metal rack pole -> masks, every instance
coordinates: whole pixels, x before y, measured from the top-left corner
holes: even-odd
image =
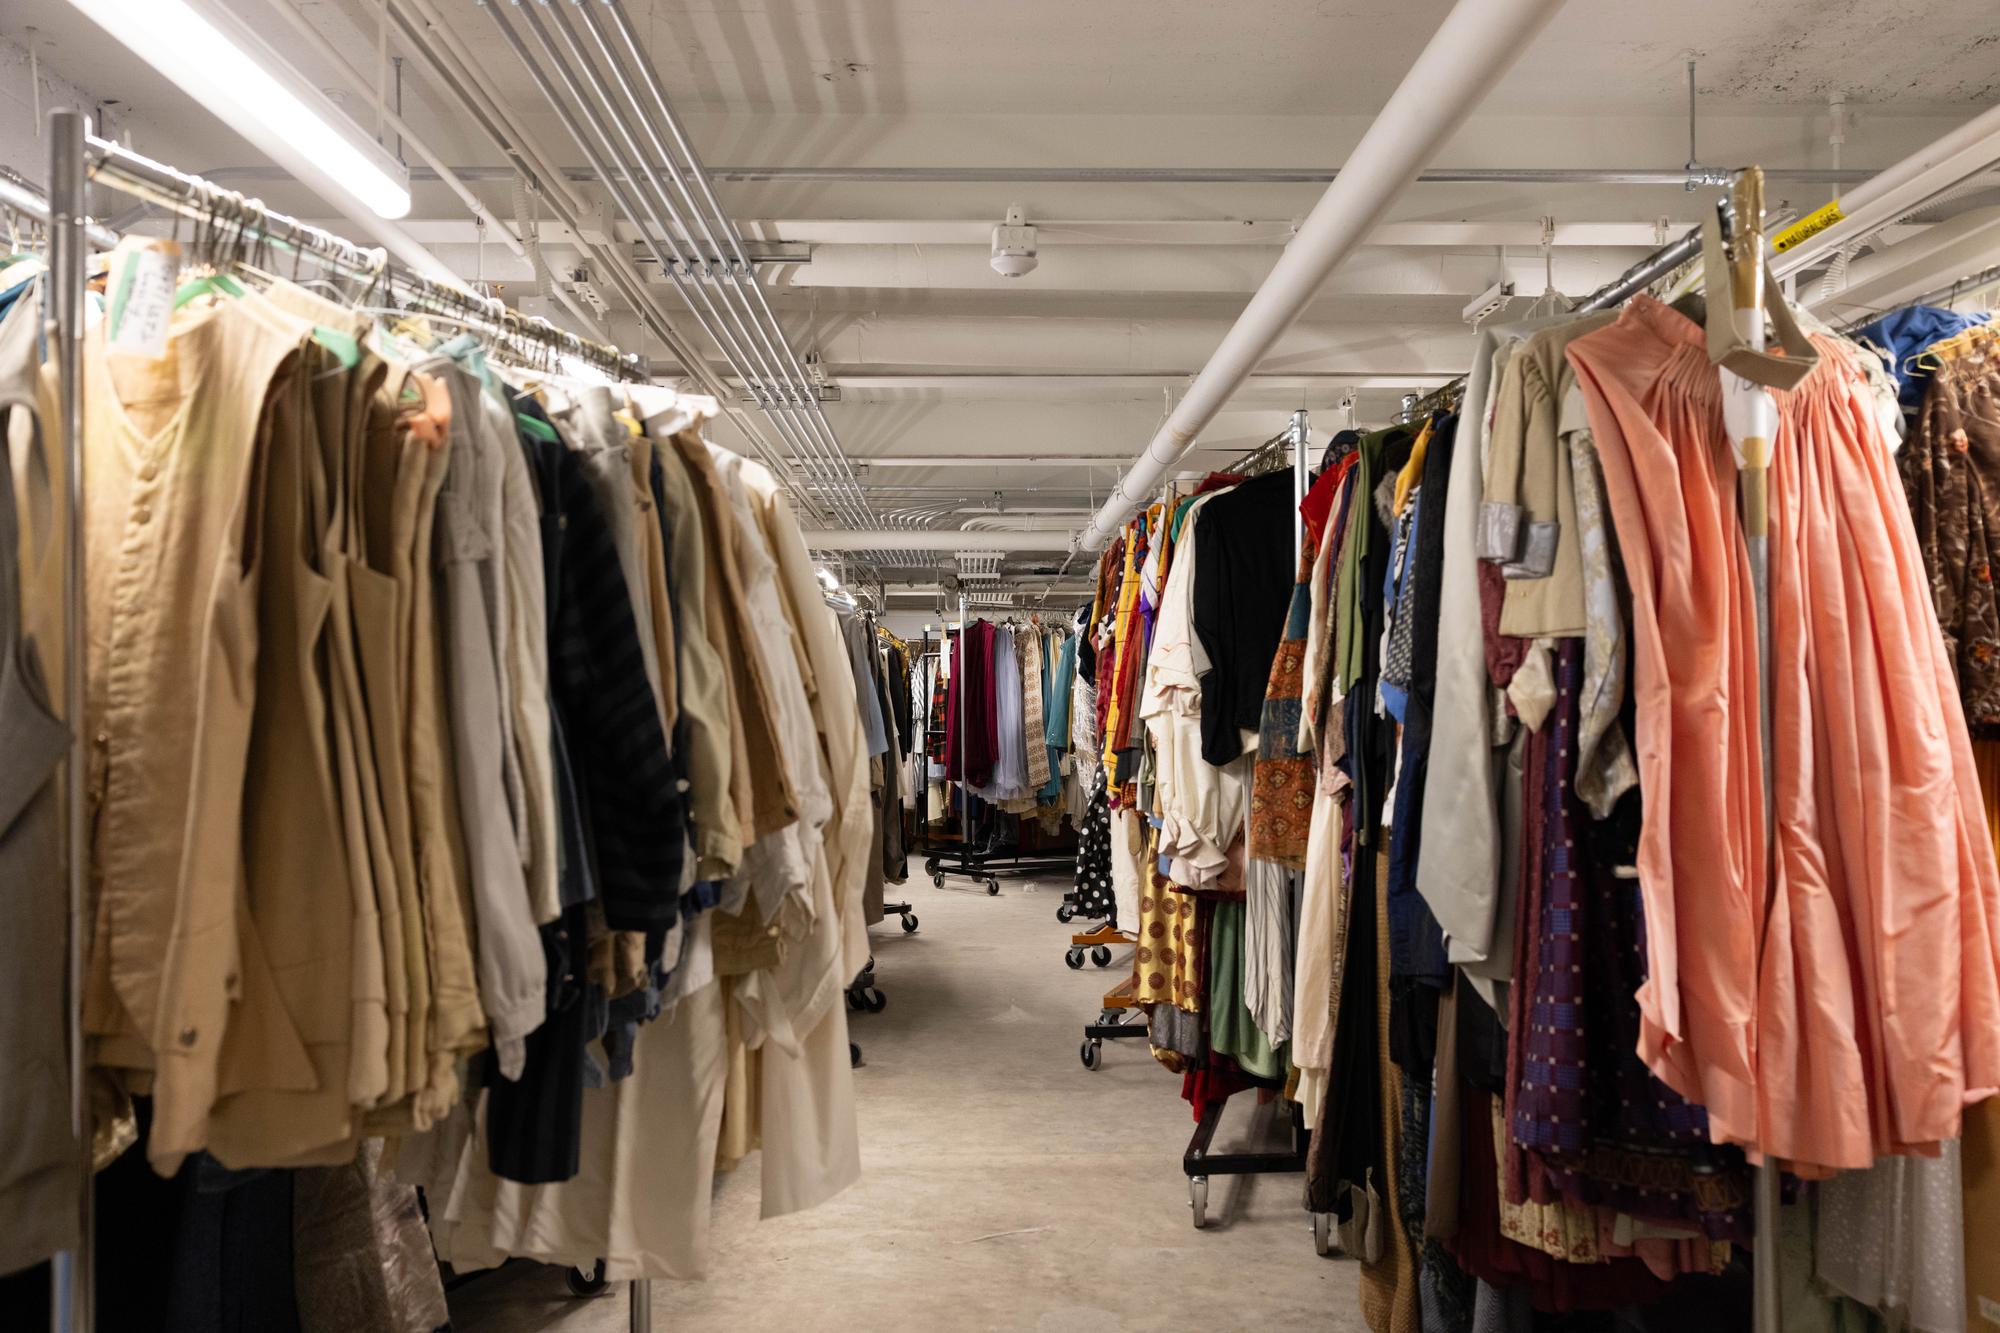
[[[652,1283],[650,1279],[635,1279],[629,1285],[629,1333],[652,1333]]]
[[[966,746],[968,723],[964,687],[968,649],[967,603],[961,587],[958,599],[959,640],[958,661],[953,676],[953,688],[956,693],[959,743],[958,749],[960,768],[961,862],[969,870],[971,853],[971,818]]]
[[[1293,452],[1294,495],[1293,514],[1296,548],[1304,541],[1302,506],[1310,484],[1310,461],[1308,456],[1310,445],[1309,421],[1306,409],[1300,408],[1292,414],[1289,431]]]
[[[94,1328],[94,1186],[91,1156],[92,1129],[84,1081],[83,987],[86,904],[85,768],[87,757],[83,712],[86,641],[84,606],[82,342],[87,248],[85,192],[85,119],[77,110],[57,110],[50,114],[50,280],[61,429],[65,458],[65,550],[64,571],[65,645],[63,709],[71,731],[65,769],[65,867],[68,902],[67,997],[70,1113],[81,1181],[77,1246],[53,1256],[51,1326],[55,1333],[91,1333]]]

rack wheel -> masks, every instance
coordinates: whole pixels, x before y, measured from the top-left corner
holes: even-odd
[[[1098,968],[1108,967],[1112,960],[1112,951],[1108,946],[1098,945],[1091,950],[1091,960]]]
[[[1316,1212],[1312,1214],[1313,1241],[1315,1252],[1321,1256],[1328,1256],[1336,1251],[1332,1239],[1332,1214]]]
[[[1074,919],[1075,913],[1073,906],[1066,903],[1056,909],[1056,918],[1060,924],[1068,924]]]
[[[931,878],[935,888],[942,889],[944,886],[944,874],[940,871],[933,871]]]
[[[1193,1224],[1196,1230],[1205,1229],[1207,1221],[1208,1178],[1204,1176],[1196,1176],[1189,1179],[1190,1204]]]
[[[608,1285],[604,1260],[599,1260],[591,1273],[586,1274],[582,1269],[572,1267],[565,1271],[566,1284],[574,1297],[585,1298],[601,1295]]]
[[[919,927],[919,918],[911,913],[903,913],[901,917],[901,927],[905,933],[914,933]]]
[[[934,877],[938,877],[941,863],[940,859],[936,857],[931,857],[926,860],[924,866],[925,871]]]
[[[1074,970],[1080,970],[1083,964],[1084,953],[1082,947],[1072,947],[1065,952],[1065,961],[1068,967]]]
[[[878,988],[870,986],[862,989],[859,993],[860,1007],[869,1013],[878,1013],[886,1008],[887,1000],[886,994]]]
[[[990,896],[998,896],[1000,889],[997,879],[992,878],[988,878],[986,882],[987,891]]]
[[[1086,1070],[1095,1071],[1102,1066],[1101,1039],[1090,1038],[1084,1040],[1080,1049],[1080,1060]]]
[[[859,1068],[863,1063],[861,1049],[857,1044],[850,1042],[850,1060],[851,1068]]]

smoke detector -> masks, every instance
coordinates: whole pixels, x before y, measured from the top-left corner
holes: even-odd
[[[1036,227],[1025,222],[1025,210],[1019,205],[1009,205],[1004,223],[993,228],[991,264],[995,272],[1006,278],[1019,278],[1034,270],[1038,265]]]

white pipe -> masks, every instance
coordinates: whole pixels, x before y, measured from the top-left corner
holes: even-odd
[[[1061,551],[1069,548],[1073,539],[1068,530],[1036,531],[971,531],[959,529],[833,529],[806,531],[803,535],[809,549],[820,551],[929,551],[948,552],[971,551],[986,552]]]
[[[1391,205],[1559,8],[1562,0],[1459,0],[1377,117],[1180,403],[1078,538],[1081,548],[1100,549],[1128,514],[1147,496],[1310,302],[1326,278],[1384,217]]]
[[[1870,235],[1936,195],[2000,160],[2000,105],[1977,116],[1923,148],[1844,193],[1838,203],[1843,220],[1773,257],[1771,269],[1780,278],[1803,268],[1851,241]]]

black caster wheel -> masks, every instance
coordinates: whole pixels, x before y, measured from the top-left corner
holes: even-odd
[[[886,994],[878,988],[868,987],[861,991],[859,998],[861,1008],[870,1013],[878,1013],[886,1008],[887,1000]]]
[[[846,993],[846,1000],[850,1009],[860,1012],[864,1007],[864,1003],[859,993],[853,989],[849,989]]]
[[[1198,1230],[1207,1228],[1208,1177],[1192,1177],[1189,1182],[1190,1202],[1193,1225]]]
[[[1068,904],[1064,904],[1056,909],[1056,918],[1060,924],[1068,924],[1074,919],[1075,913],[1074,908]]]
[[[1079,947],[1073,947],[1065,952],[1065,961],[1068,967],[1073,970],[1080,970],[1083,965],[1084,951]]]
[[[1080,1060],[1084,1068],[1093,1072],[1101,1068],[1101,1040],[1092,1038],[1084,1041],[1080,1048]]]
[[[1112,951],[1108,946],[1100,945],[1093,948],[1090,955],[1092,962],[1099,968],[1108,967],[1112,959]]]
[[[851,1068],[860,1068],[863,1063],[861,1048],[856,1043],[850,1043],[850,1058]]]
[[[925,872],[934,876],[938,874],[941,863],[938,858],[933,857],[926,860],[924,866]]]
[[[998,896],[1000,891],[1000,887],[997,880],[989,878],[986,882],[987,893],[991,896]]]
[[[602,1294],[608,1285],[604,1260],[599,1260],[592,1271],[588,1274],[577,1268],[570,1268],[565,1271],[566,1283],[572,1295],[581,1298],[593,1297]]]
[[[919,918],[913,914],[906,913],[901,916],[901,927],[905,933],[914,933],[919,927]]]
[[[942,889],[944,886],[944,876],[942,872],[933,872],[932,877],[932,881],[935,888]]]

